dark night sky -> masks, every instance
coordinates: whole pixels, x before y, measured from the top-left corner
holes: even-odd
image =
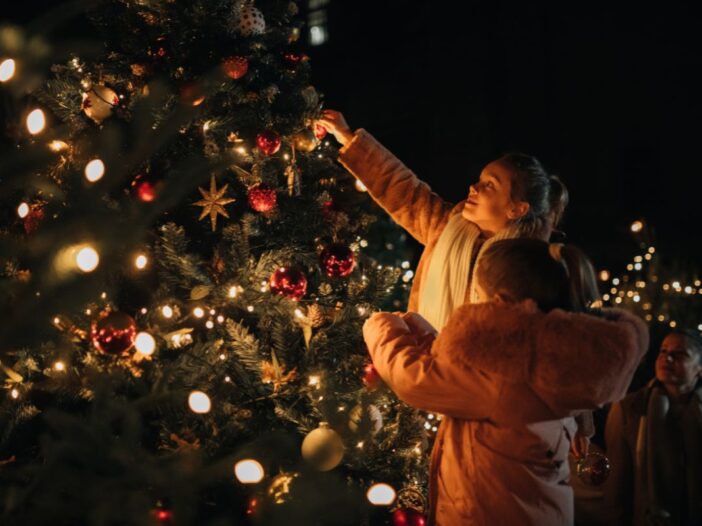
[[[560,175],[572,193],[564,227],[571,240],[588,250],[598,265],[617,269],[635,252],[628,224],[641,217],[656,229],[660,247],[666,254],[687,257],[702,269],[702,245],[695,234],[702,220],[699,124],[702,120],[700,16],[692,7],[637,4],[630,9],[623,6],[596,7],[591,4],[541,6],[535,3],[479,0],[468,3],[445,2],[382,0],[332,0],[329,6],[329,43],[311,49],[314,82],[326,96],[327,106],[344,112],[352,127],[365,127],[446,199],[461,200],[485,163],[510,150],[523,151],[540,157],[547,169]],[[48,3],[36,1],[13,6],[15,20],[26,20]]]

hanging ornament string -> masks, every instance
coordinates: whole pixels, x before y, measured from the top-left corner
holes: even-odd
[[[288,192],[289,196],[299,196],[301,192],[300,172],[296,164],[296,149],[294,144],[291,146],[292,150],[292,159],[291,164],[286,169]]]

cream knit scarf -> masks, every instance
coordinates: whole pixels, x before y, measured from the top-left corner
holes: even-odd
[[[473,264],[473,255],[481,231],[476,225],[458,213],[452,216],[441,233],[432,255],[424,278],[418,306],[419,313],[439,331],[443,328],[453,311],[466,302],[475,302],[476,298],[475,282],[472,278],[473,266],[477,267],[484,250],[497,240],[519,237],[519,230],[513,227],[507,228],[494,235],[481,246]]]

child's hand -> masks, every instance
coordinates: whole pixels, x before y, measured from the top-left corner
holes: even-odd
[[[589,452],[590,438],[577,432],[573,438],[571,442],[571,452],[576,460],[579,460],[585,458]]]
[[[342,114],[337,111],[328,109],[323,111],[322,118],[315,122],[326,129],[329,133],[333,134],[337,141],[342,145],[346,145],[351,140],[354,135]]]
[[[425,319],[417,313],[413,312],[408,312],[401,315],[401,316],[410,329],[412,333],[421,336],[430,335],[435,337],[439,334],[434,327]]]

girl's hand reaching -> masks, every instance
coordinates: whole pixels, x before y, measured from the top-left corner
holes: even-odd
[[[353,137],[353,133],[343,115],[337,111],[328,109],[323,111],[322,118],[316,121],[316,123],[325,128],[329,133],[333,134],[336,139],[342,146],[347,144]]]

